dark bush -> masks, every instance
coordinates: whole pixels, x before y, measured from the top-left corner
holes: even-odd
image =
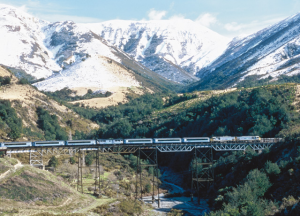
[[[19,78],[18,84],[24,85],[29,84],[31,83],[27,80],[28,79],[22,78],[20,80]]]
[[[0,77],[0,87],[2,85],[6,85],[11,83],[11,78],[8,76],[4,76],[6,77]]]

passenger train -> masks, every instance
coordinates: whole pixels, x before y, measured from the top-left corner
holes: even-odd
[[[86,140],[78,140],[56,141],[38,141],[32,142],[28,141],[20,142],[4,142],[0,143],[0,147],[16,148],[21,147],[37,147],[58,146],[74,146],[97,145],[118,145],[123,144],[127,145],[144,144],[144,145],[151,144],[177,144],[200,143],[214,143],[237,142],[277,142],[282,141],[282,138],[261,138],[258,136],[240,136],[236,137],[228,136],[221,136],[219,137],[211,137],[213,138],[205,137],[195,137],[173,138],[152,138],[118,139],[108,139]]]

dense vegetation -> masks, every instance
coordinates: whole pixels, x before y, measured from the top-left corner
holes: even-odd
[[[112,95],[112,93],[108,91],[104,92],[93,92],[90,88],[88,91],[85,95],[81,96],[76,95],[76,91],[67,88],[63,88],[63,89],[53,92],[43,92],[47,95],[57,100],[58,101],[67,101],[65,102],[72,101],[83,100],[88,99],[102,97],[108,97]]]
[[[126,104],[118,106],[102,109],[92,120],[104,124],[98,132],[98,137],[108,138],[113,137],[170,137],[228,135],[236,136],[247,135],[258,135],[264,137],[274,137],[282,131],[280,135],[284,136],[289,126],[298,122],[298,113],[294,111],[295,107],[290,103],[293,103],[295,98],[295,88],[291,85],[283,85],[281,86],[274,86],[262,87],[254,89],[246,89],[212,97],[171,116],[162,116],[154,119],[150,116],[157,110],[162,110],[173,103],[173,99],[166,101],[165,106],[160,95],[145,95]]]
[[[237,84],[238,89],[239,88],[243,87],[246,88],[253,87],[265,85],[275,85],[287,83],[300,83],[300,75],[288,76],[284,75],[280,76],[277,80],[273,81],[272,82],[273,78],[272,76],[262,79],[258,79],[261,77],[257,75],[252,75],[247,77],[242,81]]]
[[[11,103],[8,101],[4,100],[0,100],[0,128],[6,129],[8,133],[8,135],[11,139],[15,140],[21,136],[22,130],[23,129],[22,124],[22,120],[19,118],[18,117],[15,111],[11,106]]]
[[[57,116],[55,115],[50,115],[50,113],[46,110],[40,107],[37,108],[38,122],[38,127],[42,130],[44,131],[44,136],[46,140],[66,140],[68,139],[67,134],[63,128],[61,128],[58,122]]]
[[[0,75],[0,86],[10,84],[11,80],[12,79],[8,76],[1,77]]]
[[[214,165],[216,176],[214,186],[210,188],[209,193],[211,196],[210,204],[214,211],[210,213],[211,216],[232,215],[238,216],[243,215],[300,215],[300,206],[296,205],[300,200],[296,200],[300,195],[300,188],[297,180],[300,175],[300,142],[297,140],[287,140],[287,142],[280,145],[275,146],[270,149],[265,149],[262,154],[258,154],[252,150],[248,149],[245,153],[239,151],[226,153],[221,156]]]

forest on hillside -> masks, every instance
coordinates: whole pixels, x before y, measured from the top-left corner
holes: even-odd
[[[243,89],[229,93],[211,97],[181,111],[177,113],[169,113],[169,115],[162,115],[157,118],[153,118],[152,114],[173,105],[173,96],[169,97],[168,101],[164,102],[161,95],[146,95],[142,97],[131,101],[125,105],[108,107],[101,110],[94,116],[91,119],[101,124],[101,128],[97,131],[97,137],[102,138],[146,137],[173,137],[196,136],[217,136],[230,135],[234,136],[251,135],[257,135],[264,137],[287,136],[289,126],[299,123],[299,114],[295,111],[296,107],[292,104],[295,99],[295,87],[291,85],[262,87],[251,89]],[[183,95],[180,102],[191,99]]]

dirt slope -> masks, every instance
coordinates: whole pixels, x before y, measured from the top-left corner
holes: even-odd
[[[12,103],[12,107],[16,110],[18,117],[22,119],[23,123],[23,127],[30,127],[32,131],[37,132],[42,132],[37,126],[38,117],[36,113],[36,108],[40,106],[47,110],[52,114],[57,114],[60,125],[65,128],[67,132],[74,134],[76,130],[86,132],[88,132],[93,129],[97,129],[99,126],[89,120],[81,118],[80,116],[71,110],[55,101],[51,99],[47,96],[30,85],[21,85],[17,83],[18,79],[8,71],[1,67],[0,68],[0,76],[10,76],[12,79],[11,84],[3,86],[0,86],[0,100],[8,100]],[[0,128],[0,141],[7,139],[4,132]],[[69,120],[73,121],[72,122],[72,127],[67,126],[66,122]],[[19,140],[27,140],[33,137],[23,137]]]

